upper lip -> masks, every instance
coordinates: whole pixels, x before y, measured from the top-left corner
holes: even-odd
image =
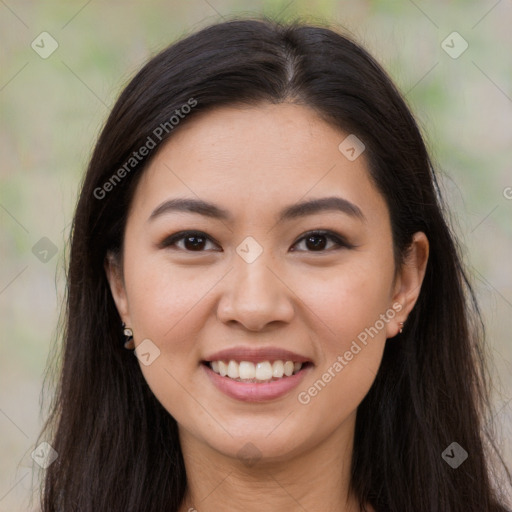
[[[288,350],[277,347],[262,347],[258,348],[250,347],[238,346],[236,347],[224,349],[214,353],[206,357],[205,361],[226,361],[233,360],[238,362],[243,361],[254,362],[283,360],[284,361],[289,361],[305,363],[306,362],[311,362],[311,360],[306,357]]]

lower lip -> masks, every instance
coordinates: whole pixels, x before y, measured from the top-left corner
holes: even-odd
[[[241,401],[252,402],[262,402],[278,398],[286,394],[298,386],[308,371],[313,367],[309,364],[294,375],[288,377],[284,377],[278,380],[261,384],[236,381],[228,377],[223,377],[212,370],[208,365],[201,364],[214,385],[222,392],[230,397]]]

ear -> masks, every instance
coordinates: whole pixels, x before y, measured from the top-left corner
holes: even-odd
[[[124,282],[122,266],[118,256],[108,251],[104,264],[104,267],[114,301],[122,321],[129,327],[131,326],[128,303]]]
[[[400,269],[396,278],[393,295],[393,304],[399,303],[402,307],[394,318],[394,321],[387,324],[386,333],[387,339],[396,336],[400,330],[400,322],[406,322],[409,314],[415,305],[420,293],[427,266],[429,251],[429,242],[424,232],[418,232],[413,235],[412,242],[408,249],[405,259]]]

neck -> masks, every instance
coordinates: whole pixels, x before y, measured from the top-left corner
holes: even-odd
[[[284,510],[295,512],[307,510],[321,510],[325,512],[360,512],[360,507],[350,488],[350,475],[355,417],[355,412],[328,438],[319,445],[307,447],[298,447],[295,454],[275,458],[263,457],[255,462],[245,461],[222,454],[180,427],[180,438],[187,476],[187,492],[179,512],[217,512],[221,510],[242,510],[246,512],[280,512]]]

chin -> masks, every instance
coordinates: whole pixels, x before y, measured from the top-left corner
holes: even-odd
[[[204,440],[210,447],[224,456],[239,460],[249,467],[260,465],[265,462],[274,463],[285,461],[297,455],[302,451],[307,449],[307,436],[303,431],[294,432],[283,429],[280,433],[276,427],[280,422],[275,422],[273,426],[274,431],[265,424],[265,429],[246,429],[237,434],[232,431],[233,437],[226,434],[222,437],[208,438]]]

